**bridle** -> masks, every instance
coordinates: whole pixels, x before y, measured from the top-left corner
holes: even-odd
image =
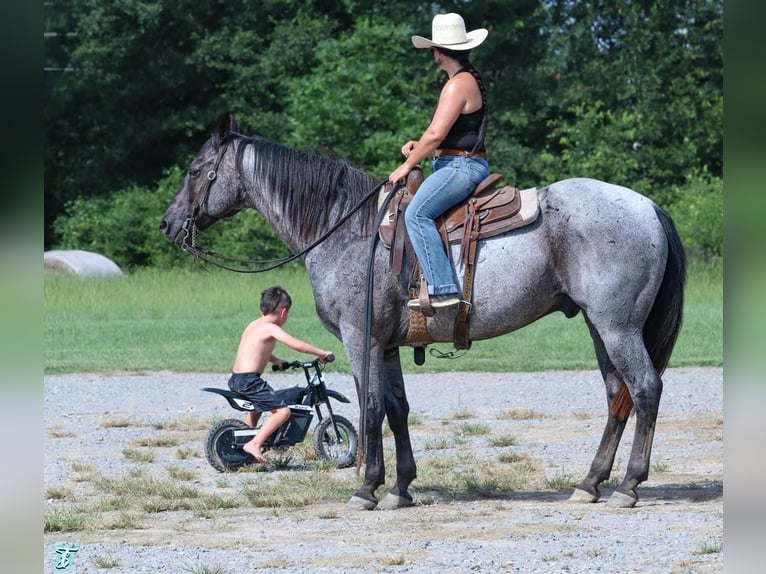
[[[212,185],[215,180],[224,156],[229,146],[229,141],[225,141],[221,145],[212,169],[208,171],[203,185],[195,196],[190,206],[189,211],[182,227],[184,234],[180,247],[198,259],[222,269],[240,273],[260,273],[275,269],[306,254],[324,241],[342,225],[368,201],[377,194],[379,189],[389,181],[386,179],[380,180],[372,188],[359,202],[324,234],[299,253],[280,258],[270,259],[246,259],[227,256],[217,252],[200,247],[196,245],[196,237],[198,229],[196,223],[202,205],[207,201]],[[220,261],[231,262],[240,265],[262,266],[257,268],[235,267]]]
[[[182,227],[184,234],[181,245],[182,249],[186,250],[193,254],[197,251],[196,242],[196,235],[198,230],[196,223],[202,204],[206,202],[208,198],[210,190],[215,179],[228,146],[228,142],[219,146],[218,154],[212,168],[207,172],[205,181],[202,187],[195,196],[190,206],[189,211]],[[191,243],[186,242],[190,237]]]

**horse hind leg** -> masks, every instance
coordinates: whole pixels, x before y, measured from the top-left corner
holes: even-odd
[[[619,373],[632,401],[636,418],[632,448],[625,477],[608,501],[608,506],[623,508],[634,506],[638,500],[636,489],[640,483],[648,478],[653,440],[662,389],[662,382],[649,356],[641,332],[620,330],[605,331],[601,328],[600,333],[607,353],[611,362]]]
[[[604,377],[608,390],[608,417],[601,441],[588,474],[575,489],[570,498],[571,502],[597,502],[601,497],[599,485],[609,478],[614,462],[617,449],[625,428],[627,420],[633,409],[633,403],[626,386],[617,370]],[[616,393],[610,389],[618,388]]]
[[[571,502],[597,502],[601,496],[599,485],[610,476],[618,447],[626,425],[627,420],[633,409],[633,403],[625,383],[610,361],[602,340],[597,331],[586,317],[586,321],[592,337],[600,369],[606,388],[608,408],[608,416],[601,440],[588,474],[575,489],[570,498]]]

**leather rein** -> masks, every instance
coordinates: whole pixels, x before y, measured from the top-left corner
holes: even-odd
[[[200,247],[196,245],[196,237],[198,230],[196,223],[201,207],[208,199],[209,193],[225,154],[229,146],[228,142],[221,147],[212,169],[207,172],[205,181],[203,186],[195,196],[182,228],[185,233],[180,247],[191,254],[196,258],[223,269],[240,273],[259,273],[269,271],[277,268],[304,255],[319,245],[331,235],[368,201],[378,194],[378,190],[387,183],[387,179],[380,180],[373,187],[359,202],[324,234],[300,252],[289,256],[273,259],[246,259],[227,256],[218,252]],[[232,266],[221,262],[222,261],[245,265],[267,265],[256,269]]]

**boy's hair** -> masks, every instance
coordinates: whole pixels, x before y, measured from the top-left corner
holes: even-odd
[[[291,298],[285,290],[277,285],[269,288],[262,292],[260,303],[260,310],[263,315],[268,315],[272,313],[280,311],[283,308],[290,309],[292,302]]]

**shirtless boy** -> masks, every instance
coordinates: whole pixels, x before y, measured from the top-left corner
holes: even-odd
[[[315,355],[323,360],[333,352],[320,349],[288,334],[281,328],[287,320],[292,301],[287,292],[280,287],[271,287],[262,292],[260,304],[261,317],[251,322],[243,332],[229,382],[229,388],[245,396],[255,404],[256,410],[248,412],[245,417],[245,423],[254,428],[257,424],[262,413],[268,411],[272,412],[253,439],[243,446],[244,450],[253,456],[258,463],[267,463],[262,452],[262,444],[272,433],[290,418],[290,409],[275,393],[271,386],[260,377],[269,362],[279,366],[284,362],[273,354],[276,343],[280,342],[298,352]]]

